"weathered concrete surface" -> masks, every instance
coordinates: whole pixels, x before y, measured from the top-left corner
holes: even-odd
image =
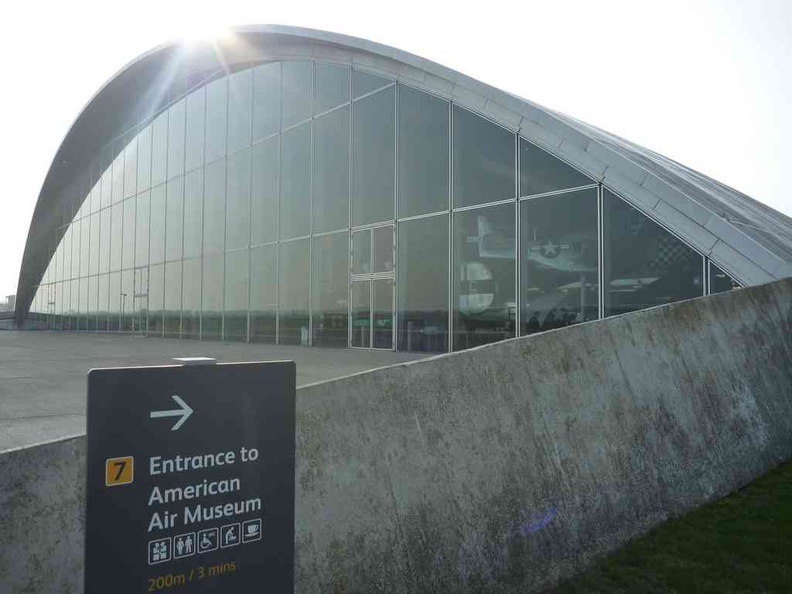
[[[776,283],[682,303],[312,385],[298,389],[297,446],[297,592],[526,592],[543,588],[587,566],[593,560],[667,518],[726,494],[792,456],[792,278]],[[17,592],[30,577],[45,574],[57,590],[80,564],[81,549],[72,546],[66,559],[49,554],[59,541],[80,542],[77,485],[82,486],[80,439],[10,453],[12,480],[4,481],[9,465],[0,467],[0,489],[13,506],[3,505],[0,528],[0,583]],[[37,516],[45,503],[28,493],[61,490],[68,494],[59,508]],[[24,473],[38,454],[62,470],[60,474]],[[37,521],[62,527],[63,532],[42,530]],[[12,562],[20,564],[11,583],[7,569]],[[23,531],[17,518],[28,518],[34,525]]]

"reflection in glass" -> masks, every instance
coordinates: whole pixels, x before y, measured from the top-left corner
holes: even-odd
[[[230,154],[250,144],[251,132],[252,104],[252,73],[250,69],[246,69],[231,74],[228,78],[228,145],[227,150]]]
[[[120,306],[121,332],[132,332],[133,315],[131,310],[133,303],[133,270],[124,270],[121,274],[120,301]]]
[[[184,179],[184,229],[183,250],[185,259],[200,256],[202,243],[203,209],[203,179],[204,173],[202,169],[189,172]]]
[[[313,190],[313,233],[342,229],[348,227],[349,219],[349,197],[350,187],[349,170],[350,136],[350,107],[344,107],[314,120],[313,141],[314,145],[313,162],[314,171]]]
[[[373,332],[373,348],[388,349],[393,349],[393,279],[376,279],[372,281],[373,302],[372,322]]]
[[[525,201],[520,203],[521,229],[521,288],[520,297],[522,306],[521,321],[521,335],[558,328],[598,318],[598,309],[597,189],[590,189]]]
[[[394,219],[395,159],[395,87],[391,87],[356,102],[353,108],[353,161],[352,194],[352,219],[355,226]]]
[[[184,181],[184,177],[179,177],[168,182],[166,188],[167,199],[166,218],[166,260],[169,261],[182,258],[183,235],[183,218],[184,206],[183,201]]]
[[[303,236],[310,234],[311,170],[311,122],[302,125],[282,133],[281,185],[280,206],[280,238],[285,239]]]
[[[249,253],[247,249],[244,249],[226,253],[224,320],[224,339],[231,341],[247,341],[248,284],[249,274],[248,263]]]
[[[224,254],[218,254],[204,255],[203,261],[202,292],[201,338],[216,340],[221,339],[224,285]]]
[[[153,336],[162,336],[163,332],[164,286],[164,275],[165,269],[163,264],[159,264],[150,267],[148,278],[148,297],[147,301],[148,309],[148,319],[147,334]]]
[[[314,72],[315,80],[315,99],[314,114],[320,114],[350,101],[350,68],[321,63],[316,63]]]
[[[168,179],[171,179],[184,173],[185,161],[185,100],[182,99],[169,108],[168,113]]]
[[[353,282],[351,288],[351,346],[367,348],[371,347],[371,280]]]
[[[449,163],[449,106],[448,102],[407,86],[399,85],[399,215],[403,217],[430,213],[448,209]]]
[[[447,350],[448,315],[448,215],[442,215],[427,218],[401,222],[398,229],[399,237],[398,247],[399,334],[398,341],[400,350],[442,352]]]
[[[302,61],[287,61],[282,63],[282,130],[310,118],[312,114],[311,104],[312,90],[312,62]]]
[[[121,147],[121,141],[118,141],[115,148],[118,152],[114,159],[112,166],[112,203],[117,203],[123,200],[124,194],[124,157],[123,150]]]
[[[150,211],[150,192],[145,192],[137,196],[136,220],[135,229],[135,266],[138,267],[148,265],[149,261],[149,233]]]
[[[125,147],[124,158],[125,165],[124,184],[124,197],[127,198],[135,195],[137,191],[137,165],[138,161],[137,154],[137,139],[133,132],[129,144]]]
[[[126,200],[123,204],[122,261],[122,269],[128,269],[134,267],[135,249],[135,233],[136,201],[134,197]]]
[[[180,338],[181,330],[182,271],[182,261],[168,262],[165,266],[164,317],[164,336]]]
[[[200,335],[201,286],[201,262],[200,258],[184,260],[183,267],[182,310],[182,338],[198,339]]]
[[[393,271],[394,265],[394,228],[391,224],[386,226],[380,227],[372,229],[372,256],[371,269],[372,273],[389,272]]]
[[[132,317],[133,315],[133,332],[144,334],[147,332],[148,295],[149,289],[149,267],[144,267],[133,269]]]
[[[349,268],[348,255],[348,246],[349,236],[347,231],[313,238],[312,296],[313,345],[320,346],[346,347],[348,339],[348,272]]]
[[[150,234],[149,255],[150,263],[155,264],[163,262],[165,254],[166,226],[166,186],[163,184],[152,189],[150,193]]]
[[[650,219],[606,189],[604,193],[604,234],[605,300],[605,316],[610,316],[703,295],[703,262],[701,256]]]
[[[515,198],[515,159],[514,134],[465,109],[454,105],[453,142],[453,203],[455,207],[468,206],[506,199]]]
[[[225,220],[225,210],[226,202],[225,198],[226,182],[225,176],[226,160],[221,160],[207,165],[205,169],[204,202],[204,216],[203,249],[204,253],[222,252],[224,248]]]
[[[97,324],[96,328],[98,332],[107,332],[108,328],[109,291],[109,274],[100,274],[97,278],[97,300],[96,316]]]
[[[354,98],[370,93],[387,85],[392,83],[392,81],[383,77],[357,70],[353,70],[353,86]]]
[[[363,229],[352,233],[352,260],[353,264],[352,269],[353,274],[367,274],[371,272],[371,229]]]
[[[111,208],[111,228],[110,251],[110,271],[120,270],[122,262],[122,249],[123,245],[122,241],[123,225],[123,203],[116,203]]]
[[[251,285],[250,296],[250,329],[251,341],[274,344],[276,337],[277,292],[276,285],[276,245],[269,245],[251,248],[251,272],[250,281]]]
[[[742,287],[739,283],[719,267],[710,261],[709,264],[709,269],[710,287],[709,294],[714,294],[731,291]]]
[[[526,196],[587,185],[593,183],[593,181],[569,165],[529,142],[521,138],[519,142],[520,152],[520,196]]]
[[[248,246],[250,237],[250,149],[246,148],[228,157],[227,164],[226,227],[226,251]]]
[[[90,239],[91,230],[90,226],[91,222],[94,217],[86,217],[81,222],[79,268],[79,275],[73,273],[71,277],[76,278],[77,276],[86,277],[89,273]]]
[[[454,261],[453,275],[454,289],[454,350],[460,350],[508,338],[515,337],[516,311],[515,278],[515,204],[505,204],[492,207],[460,212],[453,215]]]
[[[276,212],[277,204],[279,160],[279,136],[274,136],[264,141],[256,144],[252,147],[251,206],[251,245],[255,245],[277,241],[277,216]]]
[[[79,290],[79,305],[82,317],[81,329],[94,333],[97,329],[97,316],[98,290],[98,276],[92,276],[92,277],[80,279]],[[72,302],[76,303],[75,286],[73,282],[72,287]]]
[[[204,155],[205,113],[206,104],[205,91],[203,87],[189,94],[186,99],[186,129],[185,168],[187,172],[203,165]]]
[[[205,87],[206,91],[205,155],[206,163],[210,163],[225,156],[226,152],[227,112],[227,78],[223,77],[211,82]]]
[[[113,272],[109,275],[109,287],[108,332],[119,332],[120,328],[121,284],[121,271]]]
[[[151,156],[152,158],[151,148],[152,126],[148,124],[140,133],[137,140],[138,144],[137,188],[138,193],[150,188],[151,184]]]
[[[112,208],[106,208],[98,213],[100,219],[100,240],[98,253],[99,259],[99,273],[105,273],[109,271],[111,234],[112,212]]]
[[[253,141],[269,136],[279,131],[280,127],[280,78],[281,66],[280,62],[259,65],[253,69]]]
[[[310,243],[308,239],[280,244],[279,281],[279,302],[280,306],[279,327],[279,344],[297,344],[305,346],[309,344],[310,327],[309,323],[310,265]]]
[[[151,185],[156,186],[166,181],[167,174],[168,118],[168,112],[166,111],[159,115],[154,121],[152,125],[152,149],[151,172]]]

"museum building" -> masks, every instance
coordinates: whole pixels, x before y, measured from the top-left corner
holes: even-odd
[[[100,89],[75,120],[53,161],[40,194],[29,233],[17,292],[16,321],[59,331],[116,332],[197,339],[438,352],[461,349],[792,276],[792,220],[745,195],[642,147],[413,55],[371,42],[326,32],[279,26],[250,26],[209,44],[166,44],[132,61]]]

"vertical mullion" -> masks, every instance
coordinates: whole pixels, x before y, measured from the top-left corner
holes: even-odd
[[[447,245],[448,251],[447,260],[448,264],[447,279],[448,334],[447,347],[447,352],[453,352],[454,342],[454,292],[455,294],[453,267],[454,263],[453,253],[454,249],[453,234],[453,205],[454,183],[453,175],[454,169],[454,159],[453,148],[454,128],[453,105],[449,100],[448,106],[449,128],[448,146],[449,154],[448,177],[448,221],[447,225],[448,235]]]
[[[598,319],[604,319],[605,315],[605,282],[604,259],[604,205],[602,184],[599,184],[597,190],[597,226],[598,270],[597,274],[598,282]]]
[[[515,268],[514,272],[515,278],[515,323],[514,336],[519,338],[521,329],[522,320],[521,269],[522,256],[521,249],[521,236],[520,197],[519,185],[521,164],[519,146],[519,135],[515,132],[515,219],[514,223],[515,237],[514,247],[515,255]]]
[[[309,315],[308,326],[308,346],[313,346],[313,317],[314,295],[313,262],[313,234],[314,190],[314,129],[315,99],[315,61],[311,60],[311,104],[310,111],[311,115],[310,126],[309,155],[309,169],[308,173],[310,181],[309,188],[309,260],[308,265],[309,287],[309,298],[308,311]]]
[[[353,309],[352,300],[352,286],[353,248],[354,236],[352,232],[352,207],[354,188],[353,178],[354,146],[354,120],[355,106],[352,82],[354,74],[353,69],[350,68],[349,84],[350,102],[349,135],[348,139],[349,147],[349,162],[348,166],[349,176],[348,224],[348,273],[347,277],[348,297],[348,347],[352,347],[352,313]]]
[[[280,327],[281,323],[280,308],[280,213],[281,187],[282,134],[283,122],[282,123],[283,85],[283,61],[278,62],[279,71],[279,99],[278,104],[280,113],[278,117],[279,123],[277,139],[278,143],[278,159],[276,169],[276,186],[275,219],[276,224],[275,251],[275,305],[276,309],[275,332],[275,345],[280,344]]]

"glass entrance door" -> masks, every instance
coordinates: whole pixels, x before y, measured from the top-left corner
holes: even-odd
[[[394,231],[393,225],[385,225],[352,232],[352,268],[350,278],[350,328],[349,343],[350,347],[394,350],[395,346],[394,317],[395,262]]]

